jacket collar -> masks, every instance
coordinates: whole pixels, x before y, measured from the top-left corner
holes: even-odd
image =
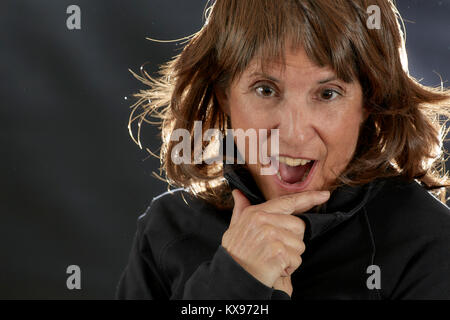
[[[362,209],[363,207],[374,194],[380,185],[377,180],[375,180],[363,186],[351,186],[347,185],[337,188],[331,193],[330,198],[326,203],[318,208],[318,212],[309,211],[297,216],[305,221],[306,227],[304,238],[305,241],[310,241],[332,229],[344,221],[349,219]],[[224,176],[232,190],[236,188],[243,192],[252,204],[258,204],[264,202],[265,200],[250,173],[243,165],[224,163]]]

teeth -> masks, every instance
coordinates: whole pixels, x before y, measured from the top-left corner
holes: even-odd
[[[278,155],[277,160],[290,166],[293,166],[304,165],[312,161],[312,160],[303,159],[297,158],[298,159],[283,156],[279,156]]]
[[[308,167],[305,173],[302,178],[301,177],[300,183],[304,181],[308,176],[311,168],[309,167]],[[277,177],[278,177],[280,181],[284,181],[283,180],[281,176],[279,170],[277,173]]]

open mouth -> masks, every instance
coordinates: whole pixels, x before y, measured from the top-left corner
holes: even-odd
[[[277,174],[278,179],[282,182],[286,184],[299,185],[306,181],[309,176],[312,169],[316,161],[308,159],[297,159],[286,157],[280,156],[278,157],[279,163],[279,167]]]

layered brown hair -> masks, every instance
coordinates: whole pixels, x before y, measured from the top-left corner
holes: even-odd
[[[227,116],[221,109],[215,94],[216,90],[227,90],[233,80],[240,76],[255,57],[266,61],[283,60],[286,47],[304,48],[309,58],[319,66],[329,66],[339,78],[347,82],[359,81],[363,91],[363,107],[370,113],[362,127],[354,156],[344,171],[337,177],[335,187],[343,184],[361,185],[378,178],[398,176],[417,181],[445,201],[445,188],[450,185],[445,169],[443,141],[447,134],[446,122],[450,114],[450,93],[448,89],[423,86],[408,74],[402,20],[393,2],[388,0],[218,0],[208,4],[205,13],[206,21],[200,31],[186,38],[186,44],[182,52],[160,68],[159,75],[153,78],[145,72],[135,76],[150,87],[134,95],[139,99],[132,107],[129,126],[131,137],[142,147],[139,134],[133,135],[132,125],[137,120],[139,132],[142,123],[160,123],[162,136],[162,145],[159,156],[161,161],[160,173],[170,185],[186,188],[196,195],[221,208],[230,208],[232,204],[229,189],[223,177],[222,164],[174,164],[170,157],[177,142],[169,140],[173,130],[182,128],[193,134],[194,121],[202,121],[203,132],[211,128],[220,129],[225,136],[229,123]],[[379,6],[381,17],[379,28],[369,28],[367,8],[372,5]]]

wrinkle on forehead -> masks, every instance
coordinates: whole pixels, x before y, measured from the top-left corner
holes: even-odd
[[[288,66],[295,69],[298,69],[299,73],[304,74],[309,73],[313,75],[317,75],[318,78],[330,78],[336,76],[336,72],[329,66],[321,66],[313,62],[307,55],[303,48],[299,48],[295,50],[289,50],[280,57],[266,58],[259,56],[252,59],[247,68],[243,73],[243,76],[247,77],[251,77],[252,74],[258,73],[277,78],[282,78]]]

